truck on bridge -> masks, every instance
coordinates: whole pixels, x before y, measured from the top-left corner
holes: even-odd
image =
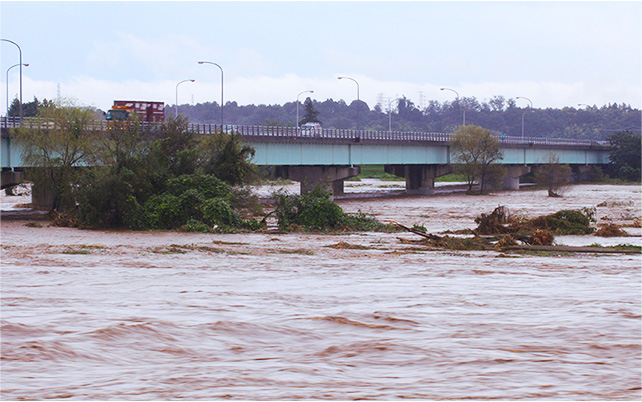
[[[109,122],[127,122],[136,119],[140,122],[154,123],[164,121],[165,116],[164,109],[164,102],[142,101],[127,101],[115,100],[111,109],[107,112],[106,119]]]

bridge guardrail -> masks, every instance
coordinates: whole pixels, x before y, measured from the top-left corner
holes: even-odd
[[[188,124],[188,129],[192,132],[200,134],[212,134],[222,131],[228,133],[236,132],[249,139],[269,139],[292,140],[299,139],[322,140],[326,142],[333,140],[356,142],[366,141],[371,142],[396,142],[403,143],[422,142],[449,143],[452,135],[448,133],[428,132],[389,131],[339,129],[309,129],[293,127],[275,126],[243,125],[195,124]],[[603,147],[609,145],[607,141],[586,140],[540,137],[516,137],[494,134],[501,144],[510,146],[529,145],[562,146]],[[52,128],[54,123],[41,118],[23,118],[21,123],[20,118],[6,117],[0,120],[1,128],[10,128],[23,127],[47,129]],[[107,121],[99,121],[91,127],[96,130],[106,130],[110,127]],[[144,128],[151,129],[159,127],[162,123],[139,122]]]

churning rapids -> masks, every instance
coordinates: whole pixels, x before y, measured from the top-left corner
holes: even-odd
[[[641,256],[617,254],[508,255],[487,251],[430,251],[397,239],[417,239],[412,233],[290,234],[267,233],[221,235],[167,232],[93,231],[48,227],[45,222],[2,219],[2,362],[1,395],[4,400],[70,399],[75,400],[217,400],[376,399],[641,400]],[[598,206],[596,217],[623,223],[641,215],[641,192],[638,186],[580,185],[571,187],[563,198],[548,198],[545,191],[522,190],[475,197],[452,193],[433,196],[402,196],[394,188],[388,197],[368,198],[348,197],[337,202],[347,212],[361,211],[409,225],[424,225],[431,233],[475,227],[473,218],[502,204],[513,212],[531,217],[569,209]],[[641,229],[626,228],[632,237],[558,236],[560,245],[641,244]],[[363,248],[333,248],[339,241]],[[364,187],[346,187],[346,192],[364,191]]]

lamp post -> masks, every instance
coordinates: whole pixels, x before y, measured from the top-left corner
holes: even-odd
[[[522,117],[522,131],[521,135],[523,141],[524,138],[524,117],[526,112],[523,112]],[[530,108],[532,111],[532,102],[530,99],[523,97],[516,97],[516,99],[522,99],[527,100],[530,104]]]
[[[357,132],[359,129],[359,111],[360,107],[359,90],[359,86],[358,82],[354,79],[349,77],[338,77],[338,79],[345,79],[352,80],[357,86],[357,117],[356,126]]]
[[[224,87],[223,89],[224,81],[224,75],[222,67],[216,63],[208,61],[199,61],[198,64],[211,64],[217,66],[221,71],[221,123],[221,129],[223,132],[223,124],[224,118],[223,120],[224,93]]]
[[[440,88],[440,90],[448,90],[454,92],[456,95],[456,100],[459,101],[459,96],[458,92],[453,89],[447,88],[443,87],[445,88]],[[467,125],[466,124],[465,113],[465,109],[466,108],[462,107],[463,113],[463,126]]]
[[[391,106],[394,101],[399,101],[399,98],[395,98],[389,102],[389,107],[388,111],[389,117],[389,132],[391,132]]]
[[[19,52],[20,77],[20,109],[19,107],[20,113],[20,121],[22,121],[23,114],[23,110],[22,106],[23,102],[22,95],[22,65],[23,67],[22,58],[22,52],[20,46],[16,43],[10,40],[6,39],[0,39],[0,41],[3,41],[8,42],[13,44],[18,48]]]
[[[301,94],[308,93],[314,93],[314,91],[310,90],[306,91],[304,91],[300,92],[297,96],[296,105],[296,120],[297,134],[299,130],[299,97]]]
[[[175,117],[178,117],[178,86],[183,83],[186,82],[195,82],[195,80],[193,79],[188,79],[186,80],[180,81],[176,86],[176,94],[175,113]]]
[[[7,109],[6,116],[6,120],[8,123],[9,109],[9,71],[13,68],[19,66],[20,64],[16,64],[8,68],[6,74],[6,101]],[[30,65],[28,63],[26,64],[22,64],[22,65],[26,67]]]

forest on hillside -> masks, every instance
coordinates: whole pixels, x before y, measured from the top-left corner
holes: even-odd
[[[641,122],[641,111],[624,104],[611,104],[599,107],[594,106],[536,109],[517,106],[515,99],[496,96],[486,102],[481,102],[474,97],[468,97],[449,102],[429,101],[427,106],[422,109],[404,97],[392,103],[390,114],[387,105],[376,104],[372,109],[363,101],[354,101],[349,104],[342,100],[328,99],[322,102],[310,100],[319,120],[324,128],[355,129],[358,115],[360,129],[386,131],[390,128],[395,131],[453,132],[463,123],[464,113],[466,125],[476,125],[509,136],[522,136],[522,116],[524,120],[524,136],[530,137],[569,138],[603,140],[613,133],[626,130],[640,132]],[[296,102],[290,102],[283,105],[239,105],[235,102],[226,102],[224,109],[224,124],[296,126]],[[220,105],[216,102],[192,105],[179,105],[179,111],[193,123],[220,124]],[[299,106],[299,118],[304,114],[304,101]]]

